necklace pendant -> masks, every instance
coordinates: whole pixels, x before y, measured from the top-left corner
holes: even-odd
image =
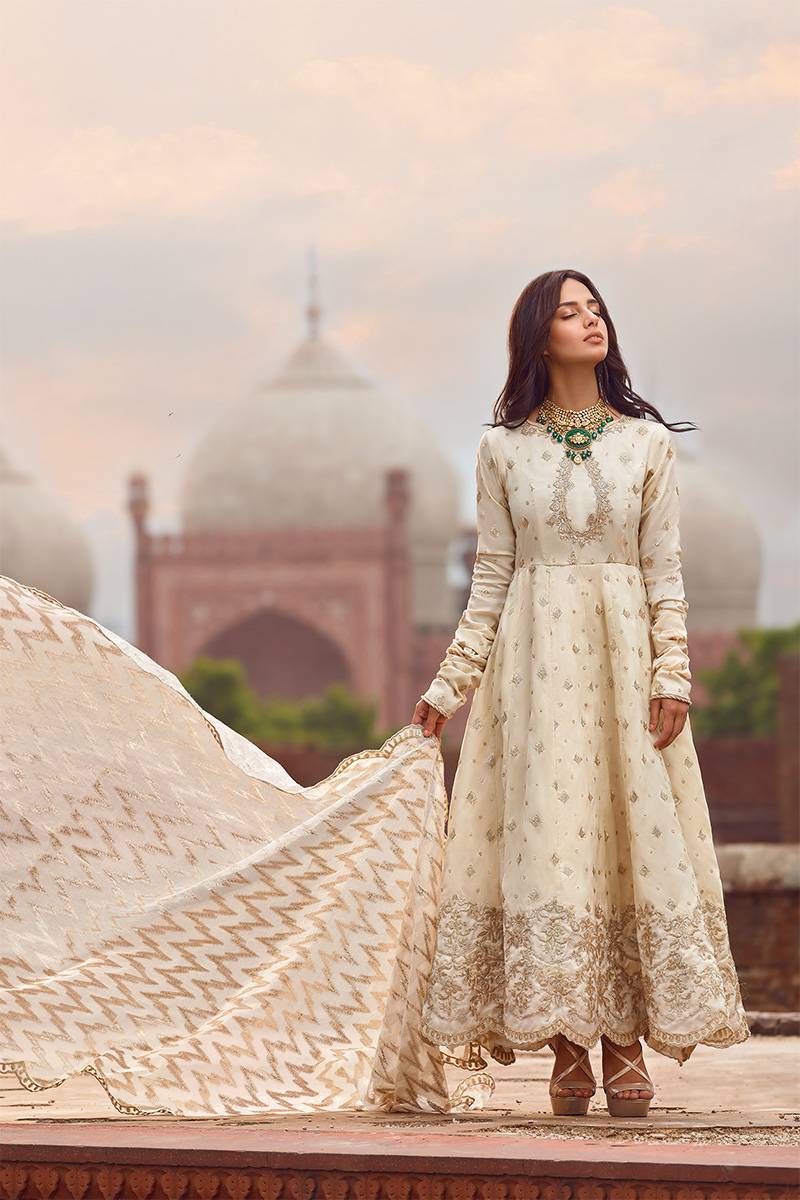
[[[566,456],[573,462],[578,463],[588,458],[591,452],[589,446],[594,435],[587,429],[582,426],[572,426],[563,434]]]
[[[565,441],[571,449],[584,449],[591,441],[591,435],[589,431],[581,426],[576,426],[567,430],[565,437]]]

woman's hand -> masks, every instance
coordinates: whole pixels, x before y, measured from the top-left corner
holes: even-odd
[[[649,727],[650,731],[656,730],[659,724],[659,716],[662,721],[661,731],[654,743],[654,747],[660,750],[672,743],[684,727],[689,707],[687,702],[668,697],[653,697],[650,702],[650,720]]]
[[[423,724],[425,736],[435,735],[439,737],[447,718],[425,700],[421,699],[417,702],[411,724]]]

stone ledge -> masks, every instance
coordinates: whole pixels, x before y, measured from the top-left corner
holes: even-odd
[[[800,843],[731,843],[714,846],[724,891],[776,891],[800,889]]]
[[[746,1016],[751,1033],[755,1035],[778,1036],[800,1036],[800,1012],[783,1011],[779,1012],[753,1011],[747,1011]]]
[[[381,1200],[707,1200],[790,1200],[796,1200],[798,1172],[794,1148],[609,1145],[555,1141],[532,1143],[503,1138],[460,1140],[456,1156],[451,1138],[420,1135],[398,1145],[398,1139],[332,1138],[250,1131],[249,1149],[242,1142],[242,1129],[223,1138],[195,1131],[192,1137],[183,1132],[125,1145],[120,1128],[114,1130],[118,1144],[99,1144],[84,1124],[73,1146],[55,1145],[40,1126],[37,1132],[40,1144],[1,1146],[0,1200]]]

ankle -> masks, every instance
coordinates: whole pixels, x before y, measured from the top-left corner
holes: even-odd
[[[557,1033],[551,1041],[551,1048],[556,1049],[565,1045],[569,1045],[579,1052],[584,1048],[577,1043],[573,1042],[563,1033]]]

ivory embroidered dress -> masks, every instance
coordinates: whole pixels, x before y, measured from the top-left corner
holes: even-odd
[[[660,423],[618,414],[593,444],[591,457],[574,464],[541,424],[529,419],[515,431],[498,425],[483,432],[476,457],[478,548],[469,600],[437,675],[422,697],[450,717],[476,687],[452,789],[434,958],[422,1016],[424,1037],[442,1046],[498,1042],[535,1050],[560,1031],[580,1045],[594,1046],[602,1032],[621,1045],[643,1036],[651,1048],[683,1062],[699,1042],[722,1047],[750,1036],[728,940],[723,896],[704,791],[689,718],[673,743],[659,751],[648,728],[650,696],[690,697],[675,452],[670,431]]]

